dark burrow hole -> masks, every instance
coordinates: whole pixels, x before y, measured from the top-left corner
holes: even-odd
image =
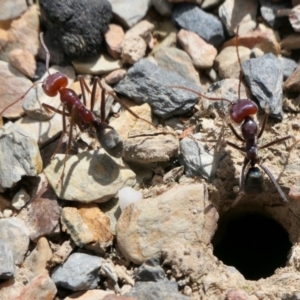
[[[220,217],[217,230],[212,241],[214,248],[214,255],[226,265],[235,267],[247,280],[257,280],[271,276],[277,268],[286,266],[287,257],[292,245],[289,239],[287,231],[278,223],[274,220],[261,214],[257,213],[244,212],[237,214],[227,213]]]

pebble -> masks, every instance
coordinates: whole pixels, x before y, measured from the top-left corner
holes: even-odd
[[[196,71],[194,67],[191,59],[185,51],[172,47],[162,47],[154,53],[154,57],[157,62],[158,66],[166,70],[174,72],[197,85],[200,85],[199,75],[197,71]]]
[[[147,11],[151,4],[151,0],[109,0],[112,6],[112,10],[114,15],[115,15],[117,20],[126,28],[130,28],[137,23],[146,15]]]
[[[33,78],[35,74],[36,68],[36,61],[34,56],[29,50],[25,49],[26,50],[20,49],[15,49],[11,51],[10,51],[8,56],[8,60],[11,65],[12,65],[26,76],[30,78]]]
[[[63,163],[65,156],[64,154],[57,154],[47,167],[43,170],[58,197],[62,199],[87,203],[92,202],[105,202],[116,195],[117,191],[124,186],[132,186],[135,182],[136,175],[125,165],[121,159],[117,159],[110,156],[105,153],[97,151],[87,151],[76,155],[72,155],[67,157],[64,179],[59,183],[62,173]]]
[[[45,275],[39,275],[34,278],[24,287],[22,289],[19,295],[15,300],[34,300],[32,299],[47,300],[54,299],[55,296],[57,292],[57,289],[54,283],[49,276]]]
[[[288,77],[292,76],[291,75],[297,67],[299,65],[293,59],[285,57],[281,57],[280,59],[282,63],[283,67],[283,81],[285,81]]]
[[[160,15],[167,17],[171,16],[172,12],[173,5],[167,0],[151,0],[152,5],[154,6],[156,10],[160,13]]]
[[[222,79],[229,78],[234,78],[239,79],[240,69],[240,67],[236,50],[236,46],[230,46],[225,48],[218,54],[218,55],[215,60],[215,65],[218,71],[219,75]],[[250,59],[251,50],[248,48],[239,45],[238,49],[241,62]]]
[[[103,39],[103,35],[106,31],[109,23],[112,17],[112,8],[108,0],[96,1],[83,0],[78,2],[74,2],[71,10],[68,3],[57,1],[41,0],[39,4],[41,12],[41,16],[43,25],[51,39],[58,42],[63,49],[66,55],[70,60],[74,60],[95,55],[99,53]]]
[[[123,28],[119,25],[115,24],[109,24],[108,29],[105,34],[106,46],[108,52],[111,56],[111,57],[115,59],[119,59],[121,57],[122,49],[122,45],[125,35]]]
[[[113,85],[117,83],[125,77],[127,73],[127,70],[122,68],[123,69],[120,69],[113,71],[107,75],[106,75],[104,79],[105,79],[105,83],[109,85]]]
[[[137,298],[133,297],[129,297],[114,295],[108,295],[104,297],[103,300],[138,300]]]
[[[64,264],[55,268],[53,272],[51,277],[55,284],[58,286],[69,289],[75,291],[88,290],[96,288],[100,279],[98,275],[98,272],[101,267],[103,260],[103,258],[97,256],[81,253],[76,252],[71,254],[67,260]]]
[[[159,264],[159,260],[155,258],[151,258],[151,259],[146,260],[138,269],[135,275],[135,278],[136,282],[141,281],[146,282],[151,281],[153,282],[166,281],[166,275],[163,269]]]
[[[0,130],[1,139],[0,140],[0,191],[6,188],[10,188],[21,179],[23,175],[32,176],[37,176],[42,170],[42,161],[37,144],[18,124],[8,123]]]
[[[283,115],[282,107],[283,95],[282,89],[283,77],[283,69],[281,61],[277,57],[270,53],[258,58],[247,60],[242,63],[242,67],[245,79],[253,95],[259,101],[261,109],[265,109],[265,106],[268,105],[270,110],[270,116],[278,119],[282,119]]]
[[[136,264],[140,264],[150,258],[159,258],[164,249],[176,248],[179,244],[183,244],[188,247],[200,242],[205,244],[209,243],[216,229],[216,224],[218,215],[215,209],[211,208],[209,214],[204,214],[205,207],[209,206],[207,197],[206,186],[202,184],[192,184],[190,185],[181,185],[175,186],[166,192],[155,198],[147,199],[143,199],[133,204],[126,207],[118,221],[117,226],[117,237],[118,245],[123,255],[128,259]],[[198,213],[191,213],[194,209]],[[184,235],[180,234],[184,231]]]
[[[1,1],[1,4],[4,9],[1,10],[0,15],[0,21],[7,21],[9,20],[18,18],[21,14],[25,12],[27,8],[26,2],[22,0],[19,0],[12,2],[8,0],[5,0]]]
[[[205,40],[209,43],[216,47],[220,46],[225,39],[224,35],[223,26],[220,20],[215,16],[202,10],[198,5],[185,3],[181,3],[176,5],[173,11],[173,20],[179,27],[196,33]]]
[[[23,221],[15,217],[10,217],[12,218],[0,219],[0,239],[8,245],[11,250],[13,254],[13,259],[15,264],[18,265],[24,261],[25,255],[27,253],[30,240],[29,239],[29,230],[25,225]]]
[[[237,25],[239,25],[239,34],[242,34],[250,32],[257,26],[256,19],[258,4],[256,0],[251,0],[246,2],[242,0],[225,0],[221,6],[220,4],[219,11],[219,16],[226,28],[229,35],[234,35],[237,29]]]
[[[124,148],[123,159],[128,162],[132,162],[144,164],[148,164],[154,162],[165,162],[169,161],[172,157],[178,157],[179,147],[179,143],[177,135],[173,132],[168,133],[163,131],[157,130],[155,131],[151,130],[140,132],[138,132],[136,136],[133,131],[130,136],[124,143]]]
[[[30,197],[24,188],[21,188],[15,195],[12,200],[12,205],[16,210],[20,210],[29,202],[31,198]]]
[[[226,295],[226,296],[225,300],[249,300],[249,298],[247,294],[244,290],[240,289],[233,289],[229,291]]]
[[[106,299],[106,296],[110,295],[114,295],[114,292],[110,291],[98,290],[90,290],[77,292],[72,294],[65,298],[63,299],[66,300],[75,300],[73,299],[80,300],[102,300]]]
[[[140,299],[155,300],[160,299],[171,300],[186,300],[190,299],[190,298],[179,293],[178,288],[178,283],[176,282],[166,281],[153,282],[149,281],[151,282],[137,282],[132,289],[126,296],[135,297],[136,299]]]
[[[188,54],[191,58],[193,64],[196,68],[203,69],[209,68],[213,66],[214,60],[217,54],[216,48],[208,43],[204,40],[197,34],[191,31],[186,30],[182,29],[177,33],[177,38],[179,43]]]
[[[300,6],[295,6],[290,12],[289,16],[289,20],[295,32],[300,32]]]
[[[136,190],[131,187],[124,187],[118,191],[119,205],[121,210],[123,211],[128,204],[133,203],[142,199],[143,197],[143,196],[141,192]]]
[[[116,84],[114,88],[116,92],[125,95],[139,104],[144,103],[148,103],[152,108],[154,113],[163,118],[167,118],[173,115],[182,114],[188,112],[194,105],[198,99],[197,95],[188,91],[180,89],[170,88],[170,86],[184,86],[200,92],[200,88],[180,76],[175,73],[162,69],[146,59],[142,59],[136,63],[129,69],[125,78]]]
[[[13,253],[10,247],[5,241],[0,238],[0,278],[1,280],[5,279],[4,280],[11,278],[13,278],[15,274],[15,269],[14,262]]]
[[[67,260],[67,259],[77,246],[75,244],[71,239],[67,239],[69,240],[61,241],[60,242],[60,243],[55,245],[52,243],[53,254],[51,260],[51,261],[54,265],[58,265],[63,263],[63,262]]]
[[[202,135],[199,133],[193,135],[192,134],[193,138],[186,137],[180,141],[180,154],[181,152],[180,159],[181,163],[184,167],[186,175],[190,177],[200,176],[208,180],[213,177],[215,173],[215,169],[216,159],[212,154],[208,153],[204,145],[200,140]]]
[[[63,231],[68,232],[73,240],[77,246],[82,247],[86,246],[88,249],[92,249],[96,252],[103,253],[107,247],[111,245],[113,240],[113,236],[110,230],[110,221],[108,217],[100,210],[96,204],[81,204],[78,208],[72,207],[66,207],[62,208],[61,221]]]
[[[151,33],[155,26],[146,20],[143,20],[131,28],[126,32],[124,40],[122,46],[122,52],[121,56],[122,58],[122,62],[125,63],[133,64],[145,56],[145,51],[146,53],[147,46],[150,41],[151,37]]]

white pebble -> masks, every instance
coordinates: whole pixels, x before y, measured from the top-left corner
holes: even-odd
[[[27,193],[25,189],[21,188],[20,191],[17,192],[13,198],[12,202],[12,206],[16,209],[19,210],[26,205],[27,202],[30,201],[30,197]]]
[[[118,191],[119,203],[119,205],[122,211],[124,210],[126,206],[130,204],[140,200],[144,198],[143,197],[142,193],[130,187],[124,187]]]

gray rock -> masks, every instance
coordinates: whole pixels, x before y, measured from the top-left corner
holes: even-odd
[[[151,4],[151,0],[109,0],[110,4],[111,2],[113,12],[116,17],[121,24],[129,28],[136,24],[139,21],[145,16],[147,11]]]
[[[285,81],[293,72],[297,67],[298,65],[293,59],[284,57],[281,57],[280,59],[282,63],[283,69],[283,81]]]
[[[104,34],[112,17],[112,8],[109,2],[106,0],[99,1],[95,0],[85,0],[72,2],[71,6],[69,2],[62,1],[42,0],[39,3],[41,11],[42,22],[47,30],[47,34],[60,43],[67,57],[72,60],[91,56],[99,53]]]
[[[282,89],[283,77],[283,69],[281,61],[277,57],[270,53],[257,58],[251,59],[243,62],[242,67],[245,79],[252,93],[258,100],[262,109],[265,109],[266,105],[268,105],[270,110],[270,116],[278,119],[282,119],[283,115],[282,107],[283,95]]]
[[[180,145],[180,152],[181,150],[180,160],[184,166],[186,175],[190,177],[198,176],[202,176],[203,178],[208,179],[213,178],[215,170],[214,165],[215,165],[214,160],[215,160],[214,156],[207,152],[203,143],[200,142],[201,135],[202,134],[198,133],[193,135],[193,138],[187,137],[181,140]]]
[[[131,291],[127,294],[124,296],[135,297],[137,298],[135,299],[155,300],[159,299],[170,300],[186,300],[191,299],[188,297],[183,295],[178,292],[178,283],[176,282],[172,282],[168,281],[164,282],[159,281],[161,282],[136,282]]]
[[[8,279],[14,277],[15,272],[14,268],[14,264],[13,253],[10,247],[6,242],[1,239],[0,240],[0,279]]]
[[[10,218],[0,220],[0,239],[1,239],[8,244],[10,248],[13,253],[13,259],[15,264],[21,264],[23,261],[29,245],[30,240],[29,237],[29,231],[22,220],[12,217]]]
[[[37,176],[42,170],[42,161],[37,144],[19,125],[8,123],[0,130],[0,190],[6,188],[10,188],[25,175],[30,176]]]
[[[146,59],[141,59],[130,68],[125,78],[115,85],[115,91],[128,97],[134,100],[139,104],[144,103],[148,103],[152,108],[154,113],[164,118],[167,118],[173,115],[186,113],[192,108],[198,99],[198,97],[195,93],[176,88],[172,88],[172,86],[181,86],[189,88],[196,91],[201,92],[201,89],[177,74],[163,69],[154,64]]]
[[[0,14],[0,21],[5,21],[18,18],[22,13],[26,11],[27,7],[26,1],[20,0],[13,1],[13,2],[9,0],[5,0],[0,2],[3,9],[1,9]]]
[[[103,261],[103,258],[96,256],[83,253],[73,253],[62,266],[57,267],[53,272],[51,278],[55,283],[57,285],[74,291],[87,290],[96,288],[100,279],[98,276],[98,273]]]
[[[152,5],[154,6],[159,13],[163,16],[171,16],[172,12],[172,4],[166,0],[151,0]]]
[[[158,66],[166,70],[174,72],[186,79],[200,86],[199,74],[194,67],[191,59],[188,54],[184,51],[174,47],[162,47],[154,53],[154,57],[158,64]]]
[[[136,282],[141,281],[145,281],[143,282],[150,281],[154,281],[156,282],[161,281],[165,281],[166,277],[165,273],[163,269],[159,264],[159,260],[156,258],[151,258],[144,262],[138,269],[135,278]]]
[[[220,20],[215,16],[211,14],[205,12],[196,5],[184,3],[175,5],[173,12],[173,21],[180,27],[185,29],[196,33],[208,42],[212,44],[216,47],[222,44],[225,38],[224,33],[223,26]]]

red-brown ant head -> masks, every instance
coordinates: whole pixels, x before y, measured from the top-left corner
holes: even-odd
[[[56,96],[61,88],[65,88],[68,84],[68,80],[66,76],[59,72],[58,72],[48,76],[44,81],[42,85],[42,87],[44,91],[47,96],[52,97]]]
[[[229,113],[232,121],[238,124],[240,124],[244,121],[246,117],[253,115],[254,115],[258,112],[258,108],[256,104],[252,101],[248,99],[240,99],[236,101],[238,102],[233,103]]]

